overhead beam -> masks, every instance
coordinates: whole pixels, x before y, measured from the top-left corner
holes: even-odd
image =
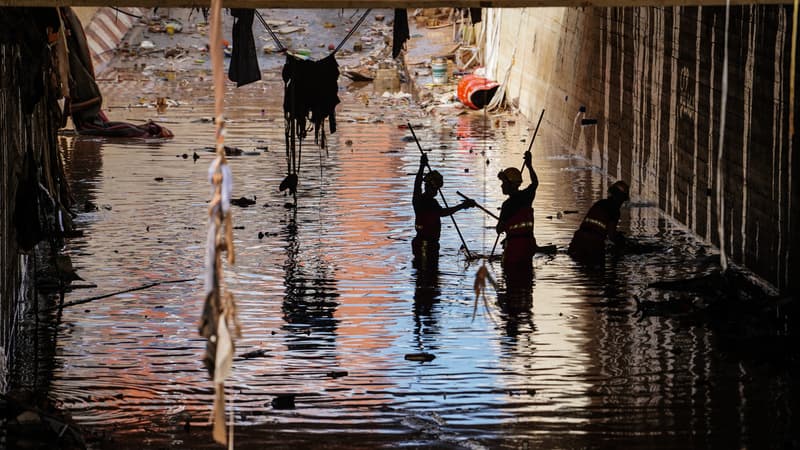
[[[611,7],[634,6],[714,6],[725,5],[725,0],[223,0],[223,7],[248,8],[313,9],[364,8],[381,8],[385,9],[402,8],[422,8],[445,7],[474,8],[563,7]],[[73,6],[158,7],[210,7],[210,1],[186,0],[0,0],[0,6],[16,7],[31,6],[40,7]],[[734,5],[791,4],[792,0],[733,0],[729,3]]]

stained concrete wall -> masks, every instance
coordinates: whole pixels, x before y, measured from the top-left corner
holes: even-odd
[[[731,262],[748,267],[782,292],[797,292],[800,282],[792,275],[798,268],[798,232],[800,221],[800,157],[796,140],[790,140],[790,102],[791,8],[783,6],[740,6],[730,8],[727,36],[725,7],[489,9],[484,22],[487,67],[497,80],[507,80],[507,96],[533,121],[545,107],[545,130],[565,148],[598,162],[613,179],[631,180],[633,200],[653,202],[704,239],[720,247]],[[587,106],[586,118],[598,118],[598,125],[586,128],[579,141],[573,136],[576,116],[581,105]],[[722,85],[727,37],[727,89]],[[726,92],[725,123],[721,127],[723,92]],[[719,140],[723,133],[721,158]],[[795,129],[800,130],[795,112]]]

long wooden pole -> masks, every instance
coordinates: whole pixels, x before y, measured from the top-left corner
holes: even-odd
[[[452,213],[450,217],[457,232],[461,240],[465,250],[468,258],[472,258],[472,256],[456,222]],[[408,122],[408,127],[411,132],[421,154],[425,154],[411,124]],[[439,193],[445,208],[449,208],[446,200],[440,188]],[[429,171],[432,170],[429,163],[425,163]]]

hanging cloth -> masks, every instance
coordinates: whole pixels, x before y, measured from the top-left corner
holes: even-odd
[[[367,9],[336,48],[327,56],[317,61],[302,59],[287,52],[282,74],[284,82],[284,99],[283,106],[286,125],[285,132],[287,164],[287,175],[278,188],[282,191],[288,189],[291,194],[295,196],[298,180],[298,172],[301,158],[302,142],[307,136],[307,121],[313,123],[315,143],[322,149],[327,148],[324,120],[328,118],[330,134],[336,132],[335,108],[340,102],[338,95],[338,78],[340,73],[335,55],[366,19],[372,9]],[[286,49],[259,13],[258,17],[281,51]]]
[[[304,60],[287,53],[282,75],[285,84],[284,101],[283,106],[286,119],[293,128],[297,138],[301,140],[306,137],[306,122],[310,121],[314,126],[315,143],[322,148],[326,148],[324,120],[329,119],[330,133],[334,133],[336,129],[335,108],[340,102],[338,95],[338,79],[339,75],[338,64],[333,53],[318,61]]]
[[[393,39],[392,58],[397,58],[404,46],[406,41],[410,38],[407,10],[405,9],[395,9],[394,13],[393,32]]]
[[[234,22],[232,30],[232,40],[233,46],[228,76],[230,80],[236,82],[238,87],[260,80],[261,76],[252,29],[255,13],[255,9],[240,9],[234,8],[230,10],[231,14],[234,18]]]
[[[482,19],[482,9],[480,8],[469,8],[469,12],[471,20],[472,23],[475,24],[480,23]]]

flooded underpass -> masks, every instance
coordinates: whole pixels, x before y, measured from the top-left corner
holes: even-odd
[[[415,233],[412,190],[421,155],[407,124],[411,123],[433,167],[444,175],[443,194],[450,206],[460,203],[459,191],[496,214],[505,198],[496,174],[505,167],[518,167],[536,126],[521,116],[415,103],[409,95],[379,95],[370,84],[340,80],[337,133],[329,135],[329,149],[321,150],[309,139],[303,144],[296,199],[278,189],[287,174],[279,55],[260,56],[264,81],[226,92],[228,159],[233,175],[235,265],[225,266],[225,286],[235,296],[242,335],[237,341],[232,375],[224,384],[237,448],[574,448],[797,447],[797,353],[782,300],[766,302],[739,268],[721,277],[719,252],[658,209],[658,199],[634,197],[623,207],[620,228],[628,238],[626,249],[610,253],[601,267],[584,267],[565,253],[571,238],[590,206],[605,195],[611,182],[601,161],[581,158],[597,130],[578,114],[568,140],[552,129],[545,116],[533,147],[533,164],[540,182],[534,205],[536,242],[557,247],[556,253],[535,255],[531,289],[508,290],[500,261],[468,257],[492,254],[496,243],[495,220],[477,208],[457,212],[454,223],[444,217],[438,268],[423,271],[413,265],[411,241]],[[213,90],[202,58],[187,56],[192,71],[158,68],[159,54],[143,65],[107,71],[99,80],[109,118],[138,124],[152,119],[173,131],[174,139],[120,140],[61,133],[58,140],[74,203],[76,230],[63,249],[79,277],[68,292],[39,309],[36,334],[38,349],[29,373],[33,391],[47,390],[50,399],[80,426],[91,448],[215,448],[209,425],[215,391],[202,360],[207,341],[197,332],[202,311],[209,200],[208,168],[214,158]],[[485,283],[485,298],[475,298],[483,267],[498,284]],[[339,61],[344,66],[359,58],[350,53]],[[157,113],[157,97],[170,99]],[[327,20],[343,19],[335,10]]]
[[[564,251],[588,207],[603,195],[609,181],[592,162],[573,157],[551,137],[544,122],[534,146],[533,164],[541,181],[534,204],[537,242],[558,246],[556,255],[536,254],[533,287],[526,299],[507,296],[500,263],[485,263],[500,286],[486,288],[487,307],[476,301],[473,285],[483,261],[468,259],[452,223],[444,218],[438,272],[418,271],[412,266],[411,241],[415,229],[411,195],[420,153],[405,124],[411,121],[433,167],[445,175],[443,192],[449,204],[459,203],[458,190],[493,211],[504,201],[496,175],[505,166],[519,166],[533,128],[518,117],[475,113],[429,117],[407,102],[365,105],[356,86],[340,91],[339,126],[327,151],[304,145],[296,202],[277,189],[287,169],[280,106],[280,83],[277,79],[227,93],[227,113],[231,120],[225,144],[243,151],[229,159],[234,175],[234,196],[255,200],[251,206],[234,208],[236,265],[227,267],[224,280],[236,299],[242,330],[227,391],[237,447],[260,448],[265,442],[276,446],[525,448],[542,447],[777,447],[796,445],[794,367],[787,358],[747,352],[737,343],[730,347],[730,331],[706,319],[702,295],[650,287],[650,283],[698,277],[719,271],[716,253],[659,212],[650,199],[634,198],[624,209],[620,229],[639,243],[639,251],[610,255],[603,268],[588,269],[574,262]],[[90,431],[106,437],[100,447],[213,448],[208,426],[214,390],[201,361],[206,341],[197,332],[202,305],[202,274],[209,200],[208,167],[213,158],[212,96],[197,86],[193,91],[173,91],[181,102],[158,117],[177,137],[166,141],[126,142],[63,135],[60,140],[83,236],[69,240],[66,251],[87,288],[69,291],[57,323],[50,390],[52,398]],[[489,255],[495,241],[494,220],[475,208],[454,215],[470,252]],[[129,122],[153,118],[153,109],[130,107],[126,92],[149,87],[130,82],[102,85],[111,114]],[[149,285],[153,286],[87,302],[81,300]],[[431,354],[434,360],[416,361],[406,355]]]

